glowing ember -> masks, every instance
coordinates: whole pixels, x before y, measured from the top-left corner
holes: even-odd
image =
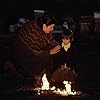
[[[50,90],[55,90],[56,88],[54,85],[51,89],[50,87]]]

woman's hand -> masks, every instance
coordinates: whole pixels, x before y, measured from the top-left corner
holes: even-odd
[[[62,46],[58,45],[57,46],[50,50],[50,55],[55,54],[60,51],[61,47]]]

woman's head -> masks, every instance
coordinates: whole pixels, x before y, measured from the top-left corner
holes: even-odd
[[[54,26],[55,28],[56,20],[54,16],[43,15],[45,16],[40,17],[38,20],[40,26],[43,30],[45,33],[50,33],[52,30],[53,32]]]

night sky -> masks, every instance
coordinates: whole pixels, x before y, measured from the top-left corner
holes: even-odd
[[[31,15],[33,13],[33,9],[42,9],[49,12],[57,15],[58,16],[62,15],[63,16],[64,14],[71,15],[88,15],[94,12],[95,11],[100,9],[100,0],[1,0],[0,3],[0,9],[1,15],[10,16],[10,17],[13,16],[19,16],[23,15],[23,16],[27,15]]]

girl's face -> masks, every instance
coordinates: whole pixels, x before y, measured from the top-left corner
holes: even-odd
[[[62,41],[66,46],[70,41],[70,39],[65,37],[63,39],[62,37]]]
[[[50,34],[51,30],[52,32],[55,26],[55,24],[52,24],[48,26],[45,24],[43,24],[43,31],[48,34],[49,32]]]

